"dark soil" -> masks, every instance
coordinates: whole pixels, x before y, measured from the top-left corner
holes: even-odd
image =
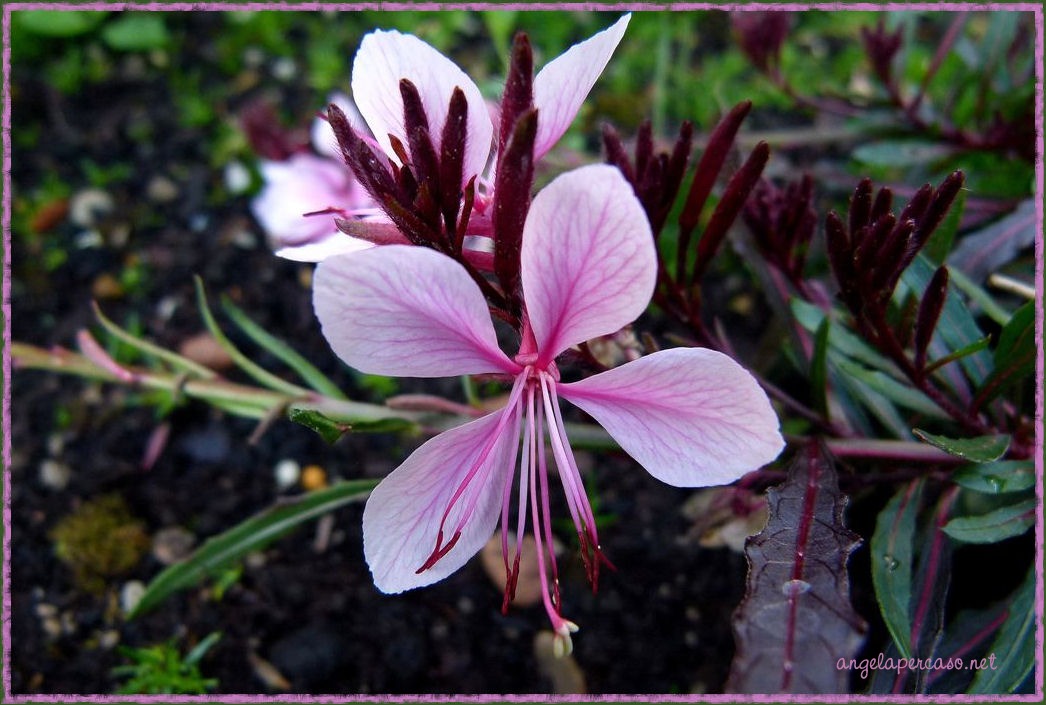
[[[149,615],[128,623],[119,609],[120,590],[130,580],[150,581],[163,567],[148,555],[130,573],[111,579],[102,594],[87,593],[74,583],[71,570],[57,559],[49,533],[60,520],[86,501],[108,494],[120,495],[149,533],[181,525],[203,540],[272,505],[279,496],[272,469],[281,458],[321,466],[337,478],[379,477],[393,468],[420,441],[393,436],[349,436],[331,448],[309,429],[278,421],[253,445],[247,442],[256,425],[191,403],[171,414],[169,443],[152,470],[139,469],[146,443],[160,422],[153,407],[137,405],[134,390],[103,387],[47,373],[15,371],[11,399],[11,686],[13,694],[111,694],[118,685],[109,670],[124,662],[117,645],[139,647],[174,639],[185,650],[214,630],[223,637],[201,664],[205,675],[219,679],[219,693],[271,693],[257,672],[255,655],[271,663],[289,680],[294,693],[551,693],[552,683],[539,671],[532,644],[548,622],[541,607],[500,611],[502,595],[475,561],[442,583],[394,597],[375,590],[362,556],[361,505],[336,513],[331,546],[316,552],[312,524],[271,545],[218,601],[208,585],[178,594]],[[126,267],[141,267],[146,277],[99,302],[109,317],[122,324],[136,316],[145,337],[172,348],[203,329],[193,300],[192,275],[199,274],[213,297],[227,293],[257,321],[293,344],[349,391],[367,397],[329,351],[311,311],[307,266],[275,259],[248,214],[248,197],[220,198],[222,177],[207,139],[179,122],[171,88],[159,74],[135,71],[136,56],[115,56],[112,77],[70,96],[47,85],[31,66],[15,65],[13,77],[13,133],[38,133],[35,147],[16,139],[12,163],[16,198],[28,198],[52,172],[75,194],[86,187],[78,165],[86,158],[103,165],[128,164],[131,174],[104,186],[116,205],[96,227],[102,241],[85,247],[81,228],[64,219],[42,233],[13,232],[12,339],[40,345],[74,347],[76,331],[94,324],[90,305],[106,275],[119,281]],[[591,693],[681,693],[721,691],[733,650],[729,619],[743,592],[745,560],[727,549],[708,550],[681,539],[689,528],[679,509],[689,493],[661,485],[624,457],[597,456],[593,473],[602,512],[616,519],[602,531],[605,552],[619,570],[603,574],[598,595],[592,595],[567,534],[561,569],[566,614],[581,625],[574,653]],[[51,458],[72,468],[69,484],[58,490],[42,482],[39,467]],[[206,45],[189,43],[172,60],[208,74]],[[251,94],[230,89],[216,112],[229,122]],[[285,85],[274,96],[307,117],[306,91]],[[177,187],[176,198],[158,203],[147,184],[160,175]],[[49,269],[41,263],[52,248],[66,248],[66,263]],[[47,615],[59,616],[59,633],[44,629]]]

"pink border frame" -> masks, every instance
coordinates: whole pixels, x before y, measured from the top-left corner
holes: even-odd
[[[2,26],[3,105],[2,118],[3,176],[2,228],[4,237],[2,299],[3,320],[2,415],[3,506],[2,625],[2,687],[0,702],[16,703],[99,702],[183,703],[189,702],[256,703],[281,702],[320,703],[370,702],[679,702],[750,703],[812,702],[835,703],[864,702],[923,702],[948,703],[995,702],[1041,702],[1044,694],[1043,631],[1044,590],[1043,555],[1044,542],[1043,487],[1044,417],[1044,280],[1043,203],[1044,193],[1044,29],[1042,5],[1030,3],[870,3],[866,2],[794,3],[535,3],[435,3],[431,2],[297,3],[119,3],[95,2],[73,3],[16,3],[4,4]],[[1036,495],[1038,500],[1036,530],[1036,640],[1039,656],[1035,669],[1035,694],[1024,696],[992,696],[944,695],[915,697],[843,695],[828,696],[746,695],[629,695],[573,696],[485,694],[478,695],[346,696],[250,696],[244,695],[208,696],[13,695],[10,691],[10,534],[11,524],[10,505],[10,386],[11,360],[7,345],[10,340],[11,123],[10,74],[11,11],[36,9],[63,10],[83,9],[100,10],[226,11],[237,10],[430,10],[609,10],[632,11],[657,10],[849,10],[853,11],[920,10],[933,11],[986,10],[1031,12],[1035,15],[1036,37],[1036,211],[1039,238],[1036,244],[1036,334],[1039,344],[1037,352],[1036,427]]]

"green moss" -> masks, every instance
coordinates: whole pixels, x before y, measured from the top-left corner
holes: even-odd
[[[104,591],[108,579],[125,574],[136,566],[150,545],[150,541],[143,524],[132,516],[124,500],[119,495],[105,495],[84,504],[56,524],[50,534],[57,557],[71,568],[77,585],[88,592],[99,593]]]

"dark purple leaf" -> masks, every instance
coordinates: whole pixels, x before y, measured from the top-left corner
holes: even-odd
[[[733,619],[737,648],[727,689],[736,693],[847,693],[848,670],[835,668],[840,658],[851,659],[861,644],[867,626],[850,604],[846,561],[861,539],[845,527],[842,520],[847,498],[840,493],[832,462],[821,444],[813,441],[801,449],[790,468],[787,482],[768,491],[769,520],[763,532],[749,539],[745,545],[750,567],[746,595]]]

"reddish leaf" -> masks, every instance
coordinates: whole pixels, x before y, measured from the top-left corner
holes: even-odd
[[[733,619],[737,648],[727,689],[733,693],[847,693],[848,671],[835,668],[838,660],[853,658],[862,642],[866,624],[850,605],[846,561],[861,539],[843,525],[842,518],[847,499],[839,491],[835,470],[822,444],[812,442],[802,449],[790,468],[786,483],[768,492],[769,519],[765,530],[747,540],[746,549],[750,567],[746,595]]]

